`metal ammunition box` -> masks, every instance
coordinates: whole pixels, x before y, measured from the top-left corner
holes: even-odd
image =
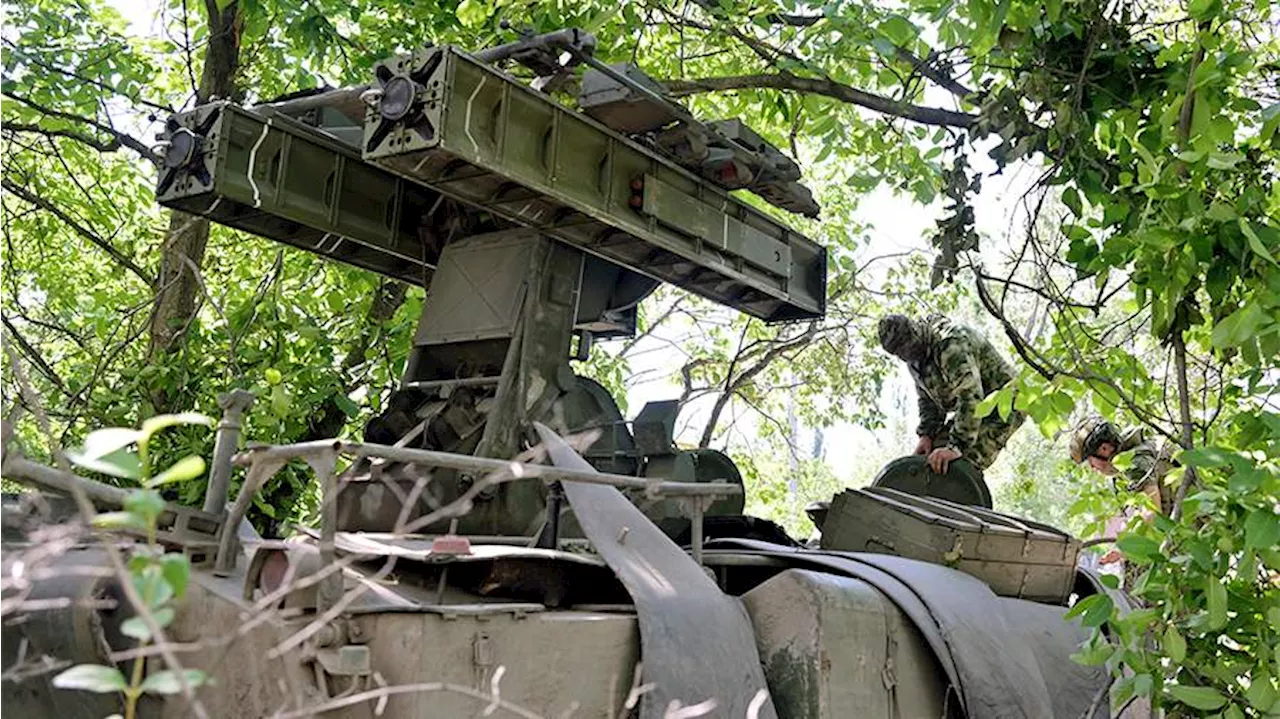
[[[1063,604],[1074,586],[1076,561],[1080,546],[1078,540],[1047,525],[972,506],[965,506],[939,499],[914,496],[883,487],[846,490],[834,498],[822,531],[822,549],[884,553],[947,565],[985,581],[997,595]]]

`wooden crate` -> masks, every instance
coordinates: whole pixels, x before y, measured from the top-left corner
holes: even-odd
[[[822,530],[821,547],[828,550],[857,551],[891,554],[946,565],[970,574],[988,583],[997,595],[1064,604],[1073,588],[1079,541],[1068,534],[1044,524],[977,507],[961,505],[935,498],[914,496],[883,487],[846,490],[834,498]]]

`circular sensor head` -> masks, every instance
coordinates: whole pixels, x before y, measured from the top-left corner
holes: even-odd
[[[174,169],[185,166],[193,159],[199,144],[199,139],[189,128],[181,127],[172,132],[168,140],[169,144],[163,158],[165,168]]]
[[[397,121],[403,118],[409,113],[416,96],[416,85],[410,78],[404,75],[396,75],[389,79],[383,88],[380,106],[380,113],[385,120]]]

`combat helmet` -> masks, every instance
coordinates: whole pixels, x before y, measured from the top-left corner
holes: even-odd
[[[1072,460],[1078,464],[1083,462],[1095,453],[1102,444],[1109,442],[1119,446],[1122,441],[1119,432],[1114,425],[1097,415],[1092,415],[1079,422],[1071,433],[1069,444],[1069,452]]]

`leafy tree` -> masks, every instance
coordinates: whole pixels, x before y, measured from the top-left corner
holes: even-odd
[[[908,263],[900,296],[883,297],[857,269],[860,235],[852,214],[862,192],[885,187],[943,206],[931,279],[946,291],[923,303],[949,303],[946,282],[972,289],[1027,366],[1016,388],[993,399],[988,411],[1022,408],[1051,436],[1089,406],[1120,422],[1141,424],[1180,447],[1173,516],[1135,522],[1118,547],[1145,570],[1135,591],[1150,607],[1121,618],[1100,598],[1080,606],[1087,623],[1109,627],[1084,652],[1119,676],[1116,699],[1139,693],[1172,712],[1249,716],[1275,712],[1280,662],[1276,496],[1280,494],[1280,420],[1274,398],[1280,341],[1280,192],[1276,180],[1280,52],[1271,2],[1236,0],[1139,3],[909,0],[894,5],[858,0],[809,5],[741,0],[485,4],[469,0],[426,9],[415,4],[212,2],[189,16],[173,5],[163,21],[171,39],[131,39],[113,9],[91,2],[73,6],[26,0],[13,9],[3,75],[6,276],[2,296],[7,330],[76,434],[89,416],[98,424],[133,425],[120,408],[146,398],[154,407],[208,407],[227,377],[249,378],[263,394],[251,421],[285,441],[305,437],[330,403],[349,420],[358,399],[376,408],[381,390],[397,375],[418,295],[387,290],[374,302],[376,279],[217,229],[210,234],[151,209],[147,116],[218,94],[252,101],[309,86],[363,82],[375,59],[427,40],[476,47],[501,39],[500,20],[517,18],[537,30],[576,25],[597,33],[608,61],[635,60],[703,115],[739,116],[811,167],[829,211],[822,223],[797,223],[831,247],[832,316],[822,323],[769,329],[740,318],[697,327],[686,347],[688,390],[722,406],[701,434],[702,445],[723,441],[721,419],[737,402],[779,422],[778,388],[794,389],[794,411],[811,427],[850,417],[875,422],[871,403],[884,369],[867,350],[870,315],[923,294]],[[1002,248],[979,236],[974,199],[989,165],[1034,176],[1017,231]],[[1076,512],[1102,516],[1128,499],[1084,490]],[[620,378],[625,356],[598,376]]]

